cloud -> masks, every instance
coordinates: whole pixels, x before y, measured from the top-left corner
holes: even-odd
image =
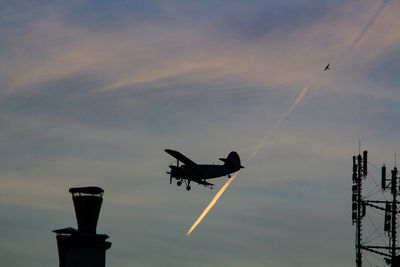
[[[11,80],[7,91],[12,92],[80,72],[84,72],[101,75],[104,83],[94,91],[103,91],[121,88],[132,90],[138,84],[148,83],[178,76],[194,81],[223,79],[230,80],[251,86],[302,86],[317,75],[324,64],[346,51],[360,26],[357,22],[362,20],[370,6],[357,12],[347,6],[336,10],[327,16],[316,19],[316,23],[290,29],[273,29],[263,37],[251,43],[235,43],[231,36],[218,32],[218,27],[214,30],[201,25],[182,26],[170,31],[167,25],[158,24],[153,22],[143,23],[130,29],[126,27],[114,31],[97,29],[93,30],[69,24],[59,16],[52,15],[35,22],[26,33],[9,44],[15,46],[16,40],[24,45],[18,45],[22,51],[26,50],[30,54],[9,58]],[[384,47],[394,42],[399,36],[398,27],[390,27],[390,34],[380,34],[379,38],[365,40],[365,45],[361,48],[369,61],[383,52],[374,47]],[[384,14],[387,19],[374,26],[378,28],[386,28],[389,23],[393,24],[395,13]],[[352,19],[343,19],[340,13],[352,13]],[[381,30],[375,29],[375,34]],[[228,39],[223,40],[219,35]]]

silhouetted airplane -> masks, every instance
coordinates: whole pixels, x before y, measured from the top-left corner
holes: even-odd
[[[208,186],[212,188],[213,184],[206,182],[207,179],[217,178],[219,177],[226,176],[231,177],[230,174],[234,173],[242,168],[239,155],[234,151],[230,153],[227,158],[221,158],[219,159],[225,163],[222,165],[215,165],[197,164],[179,152],[169,149],[165,149],[165,151],[172,156],[177,159],[177,165],[171,165],[168,167],[172,170],[166,174],[170,174],[170,185],[172,182],[172,178],[178,180],[176,185],[181,186],[184,181],[186,185],[186,190],[191,190],[190,183],[192,181],[205,186],[206,187]],[[179,166],[179,162],[182,162],[184,165]]]
[[[330,70],[329,66],[330,66],[329,62],[328,64],[325,68],[324,71]]]

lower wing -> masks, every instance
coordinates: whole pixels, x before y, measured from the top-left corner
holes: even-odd
[[[206,182],[205,180],[191,180],[199,184],[206,186],[214,186],[214,184]]]

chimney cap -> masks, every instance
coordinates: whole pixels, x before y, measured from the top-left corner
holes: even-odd
[[[78,232],[79,231],[71,227],[68,227],[66,228],[61,229],[53,230],[54,233],[61,234],[74,234]]]
[[[92,186],[88,187],[79,187],[71,188],[70,187],[69,192],[73,194],[79,193],[95,195],[99,194],[103,194],[104,192],[103,188]]]

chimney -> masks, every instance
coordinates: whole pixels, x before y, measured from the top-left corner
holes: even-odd
[[[70,188],[69,192],[72,194],[76,217],[78,225],[78,230],[71,227],[55,230],[58,248],[60,267],[105,267],[105,251],[111,247],[111,242],[104,241],[109,238],[108,235],[96,233],[96,229],[103,198],[104,190],[98,187],[80,187],[78,188]]]

